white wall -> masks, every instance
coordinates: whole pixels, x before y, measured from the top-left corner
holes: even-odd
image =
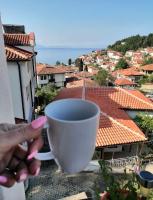
[[[4,46],[4,42],[3,38],[2,29],[1,18],[0,20],[0,123],[4,122],[13,123],[14,123],[14,117],[13,108],[12,97],[11,90],[9,82],[8,69],[7,70],[6,58]]]
[[[8,71],[9,75],[9,79],[11,88],[13,104],[14,116],[17,118],[21,118],[21,119],[23,118],[22,103],[20,88],[20,84],[18,68],[17,63],[13,62],[7,62]]]
[[[55,74],[55,82],[57,87],[63,87],[64,86],[65,78],[65,74]]]
[[[6,61],[3,37],[2,30],[1,17],[0,20],[0,123],[5,122],[10,123],[14,123],[14,118],[13,107],[11,90],[9,82],[9,78],[7,66]],[[23,183],[19,183],[21,184],[14,184],[16,185],[10,188],[0,187],[0,200],[25,200],[25,195]]]
[[[30,80],[32,80],[32,62],[30,61],[26,62],[20,62],[21,71],[22,81],[23,94],[24,102],[25,111],[25,115],[26,121],[27,119],[29,123],[31,121],[32,113],[32,105],[31,101],[32,101],[31,97],[30,86]],[[32,87],[34,92],[34,85]],[[29,70],[28,72],[28,68],[29,66]]]

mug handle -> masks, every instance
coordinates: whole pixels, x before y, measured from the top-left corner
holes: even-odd
[[[34,157],[39,160],[44,161],[55,159],[54,155],[53,155],[52,151],[48,151],[50,152],[40,153],[36,153],[38,154]],[[48,127],[48,123],[46,122],[45,126],[44,124],[44,129],[47,129]]]

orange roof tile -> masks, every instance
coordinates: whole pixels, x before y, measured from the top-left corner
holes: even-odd
[[[16,47],[6,46],[5,45],[6,56],[8,61],[23,61],[30,60],[34,54],[30,52]]]
[[[33,33],[27,34],[11,34],[5,33],[4,36],[4,42],[6,45],[17,46],[30,46],[30,40],[35,38],[34,37],[32,34]]]
[[[109,145],[129,143],[142,141],[146,140],[145,136],[139,128],[129,116],[125,110],[148,110],[153,111],[153,103],[141,93],[135,90],[126,90],[121,88],[99,87],[86,87],[85,92],[85,98],[98,104],[102,112],[100,122],[99,129],[97,137],[97,144],[96,142],[97,147],[109,146]],[[65,89],[61,90],[61,91],[57,97],[57,99],[68,98],[82,98],[82,87],[77,88],[73,88]]]
[[[145,65],[141,67],[142,70],[147,71],[153,71],[153,64],[147,64],[149,65]]]
[[[66,87],[69,88],[79,87],[83,87],[84,83],[85,80],[85,85],[89,87],[92,86],[97,86],[97,83],[93,80],[86,78],[84,78],[84,79],[72,81],[72,82],[67,83]]]
[[[132,81],[128,79],[124,78],[118,78],[120,79],[116,79],[114,83],[116,83],[114,84],[120,86],[129,85],[135,85],[137,84]]]
[[[126,76],[140,76],[144,75],[144,73],[137,70],[136,70],[135,66],[133,69],[133,67],[129,67],[131,68],[117,70],[112,73],[113,76],[117,76],[115,75],[120,74]]]

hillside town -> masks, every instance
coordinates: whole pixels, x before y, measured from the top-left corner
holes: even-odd
[[[12,103],[12,119],[16,124],[23,123],[29,123],[33,120],[44,114],[44,109],[47,104],[55,100],[71,98],[78,98],[91,101],[95,103],[99,106],[101,111],[100,116],[100,121],[96,141],[96,146],[93,159],[94,164],[90,163],[84,171],[94,173],[98,168],[98,160],[105,160],[112,168],[123,171],[123,167],[127,167],[127,170],[133,171],[133,165],[136,165],[138,161],[141,163],[147,163],[146,167],[153,169],[151,162],[153,161],[152,146],[152,131],[150,122],[153,121],[153,63],[146,63],[153,60],[153,47],[143,48],[136,51],[130,50],[124,54],[110,49],[93,51],[87,55],[83,55],[76,59],[76,63],[69,63],[69,65],[53,65],[42,63],[37,63],[37,53],[35,49],[36,41],[34,32],[26,33],[25,26],[15,25],[5,25],[3,27],[2,39],[5,43],[0,47],[5,49],[5,54],[3,66],[6,64],[8,72],[8,81],[10,85],[10,96]],[[59,199],[66,195],[67,186],[50,199]],[[137,123],[137,118],[145,119],[144,115],[148,117],[147,126]],[[30,186],[31,193],[34,192],[35,186]],[[53,190],[56,190],[57,185],[52,184]],[[31,179],[30,184],[35,184],[35,180]],[[4,105],[3,111],[5,116],[6,109]],[[75,193],[81,192],[80,187]],[[139,160],[142,155],[144,156],[142,160]],[[68,195],[73,195],[72,190]],[[59,175],[59,181],[63,180]],[[29,200],[31,199],[30,195],[27,195]],[[45,142],[48,139],[44,137]]]

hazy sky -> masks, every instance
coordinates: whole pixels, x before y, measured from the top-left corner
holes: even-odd
[[[153,0],[0,0],[0,8],[2,20],[3,23],[16,24],[23,24],[26,28],[26,32],[35,32],[37,44],[48,46],[53,46],[84,47],[103,47],[125,37],[137,34],[145,35],[153,31]]]

